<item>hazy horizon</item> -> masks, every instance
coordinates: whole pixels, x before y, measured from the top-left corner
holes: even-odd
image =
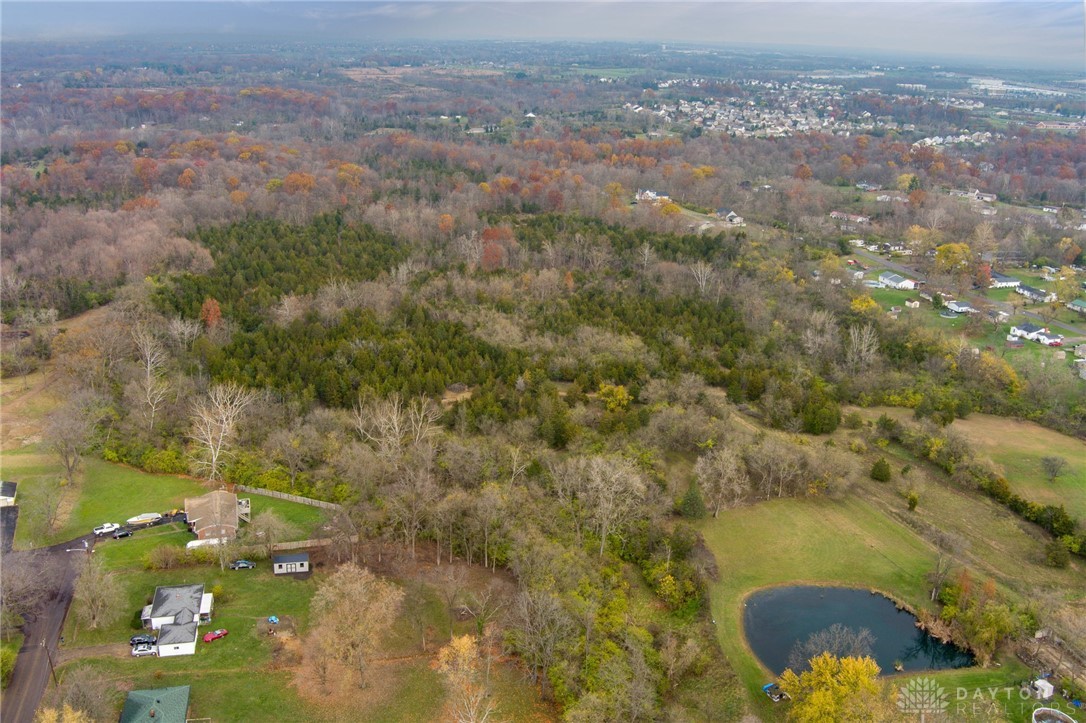
[[[101,40],[126,37],[207,34],[212,39],[267,37],[303,40],[515,40],[640,41],[799,48],[836,54],[955,59],[992,65],[1084,71],[1086,60],[1086,17],[1082,1],[1033,2],[980,0],[940,2],[818,0],[783,2],[768,0],[688,3],[604,2],[303,2],[194,1],[190,2],[82,2],[67,0],[56,2],[4,2],[0,7],[3,40]]]

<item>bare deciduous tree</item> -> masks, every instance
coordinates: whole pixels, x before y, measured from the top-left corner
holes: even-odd
[[[163,367],[167,362],[169,357],[164,347],[147,327],[142,325],[134,328],[132,332],[132,339],[141,372],[144,377],[148,381],[159,375]]]
[[[96,721],[109,720],[115,717],[115,706],[116,688],[100,670],[84,665],[65,671],[60,687],[54,691],[52,697],[61,705],[84,714],[87,721]],[[62,723],[69,723],[70,719],[65,716],[61,718]]]
[[[75,586],[73,601],[76,617],[92,631],[101,626],[107,626],[117,620],[124,610],[123,601],[123,590],[115,575],[107,570],[98,556],[88,556]]]
[[[528,668],[531,681],[540,683],[541,693],[545,693],[547,678],[546,672],[556,661],[562,643],[575,633],[575,625],[556,596],[549,592],[537,590],[522,590],[513,601],[511,642]]]
[[[60,582],[61,571],[55,560],[48,555],[40,552],[19,552],[5,555],[0,570],[0,588],[4,592],[0,598],[0,620],[4,629],[10,630],[22,626],[25,616],[32,613],[49,597],[53,595]]]
[[[672,689],[676,688],[697,660],[700,654],[700,647],[694,638],[685,638],[669,630],[660,649],[660,659],[663,666],[666,679]]]
[[[412,558],[415,557],[417,535],[423,530],[425,521],[439,497],[438,489],[434,481],[431,467],[428,461],[418,463],[404,472],[403,478],[393,486],[387,500],[387,508],[393,524],[403,532],[405,544],[410,546]]]
[[[245,529],[244,543],[260,547],[266,556],[270,557],[276,544],[286,541],[298,536],[299,532],[297,527],[285,520],[272,510],[265,510],[255,516]]]
[[[282,465],[290,475],[290,487],[293,492],[298,476],[319,460],[322,440],[316,429],[307,423],[287,429],[278,429],[270,434],[264,444],[265,450],[273,460]]]
[[[313,598],[311,608],[317,629],[321,631],[320,640],[327,654],[360,672],[360,686],[366,687],[368,660],[392,625],[400,611],[405,592],[393,583],[379,578],[371,572],[352,563],[340,567],[322,583]]]
[[[1069,465],[1066,459],[1062,457],[1054,455],[1048,455],[1041,458],[1041,465],[1045,475],[1051,483],[1064,473]]]
[[[81,396],[65,404],[50,416],[43,433],[47,445],[58,457],[64,469],[65,478],[70,484],[81,461],[82,454],[89,443],[94,427],[88,407],[89,402]]]
[[[702,260],[700,260],[688,266],[688,270],[693,277],[699,293],[702,297],[707,297],[715,284],[716,280],[716,273],[712,265]]]
[[[717,447],[697,459],[694,470],[704,498],[716,518],[721,509],[738,504],[748,494],[750,483],[742,458],[733,450],[723,447]]]
[[[198,468],[206,473],[209,480],[218,480],[224,462],[228,456],[237,432],[237,425],[244,411],[256,399],[256,393],[232,382],[212,386],[206,397],[198,399],[193,405],[192,420],[193,427],[190,437],[199,449],[195,462]]]
[[[845,363],[850,372],[856,373],[866,370],[874,364],[878,357],[879,343],[878,335],[873,325],[866,324],[862,326],[855,325],[849,328],[845,349]]]
[[[175,317],[168,322],[167,327],[167,332],[170,338],[179,350],[186,351],[191,350],[193,344],[199,336],[202,330],[201,324],[197,320],[185,319],[181,317]]]
[[[840,342],[840,332],[835,316],[832,312],[824,310],[815,310],[809,316],[801,337],[801,341],[805,352],[819,362],[831,361],[835,358]]]

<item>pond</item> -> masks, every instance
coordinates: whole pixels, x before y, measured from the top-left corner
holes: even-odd
[[[915,626],[916,618],[907,611],[900,610],[887,598],[860,589],[807,586],[790,586],[765,589],[748,596],[743,613],[743,625],[747,639],[754,653],[767,668],[780,675],[789,665],[789,657],[793,647],[808,640],[811,635],[839,624],[857,631],[865,627],[874,637],[869,651],[885,675],[895,673],[895,663],[900,663],[905,672],[965,667],[973,664],[972,656],[955,646],[942,643]]]

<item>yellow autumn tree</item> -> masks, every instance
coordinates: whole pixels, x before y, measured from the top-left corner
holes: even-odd
[[[782,675],[778,685],[793,699],[788,711],[788,719],[802,723],[821,723],[828,721],[887,723],[901,719],[901,712],[895,704],[894,691],[877,678],[881,669],[871,657],[838,657],[826,652],[810,660],[810,669],[799,674],[788,668]]]
[[[453,637],[449,643],[439,651],[437,661],[438,670],[444,674],[449,692],[449,702],[451,717],[459,723],[480,723],[487,720],[493,714],[494,706],[485,687],[480,681],[480,666],[481,660],[477,641],[470,635]]]
[[[37,714],[34,719],[34,723],[93,723],[92,719],[82,710],[75,709],[65,703],[61,709],[44,707],[38,710]]]

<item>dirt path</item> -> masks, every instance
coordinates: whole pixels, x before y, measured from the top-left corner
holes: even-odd
[[[61,649],[55,661],[58,665],[83,658],[94,658],[108,656],[121,658],[130,657],[130,646],[120,643],[112,643],[100,645]]]

